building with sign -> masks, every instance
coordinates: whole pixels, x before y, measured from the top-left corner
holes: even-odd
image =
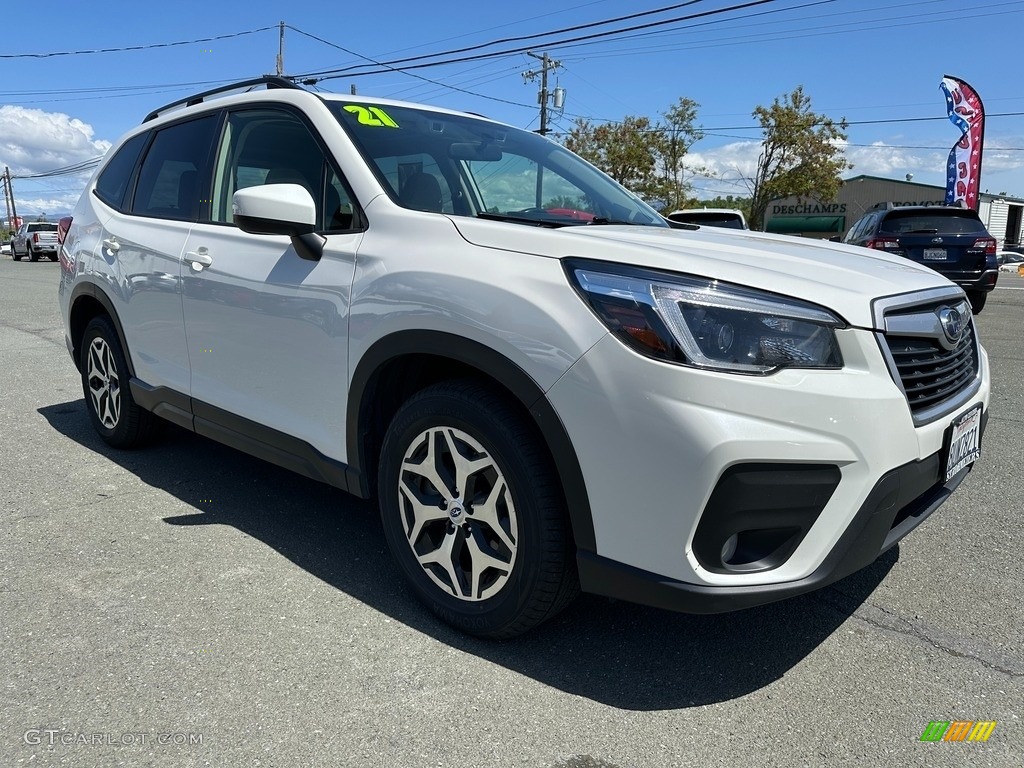
[[[822,238],[842,237],[859,218],[878,203],[891,201],[898,205],[943,205],[945,198],[945,187],[864,175],[844,180],[835,199],[825,202],[809,198],[790,197],[772,201],[766,209],[764,231]],[[992,194],[985,192],[980,194],[979,214],[990,234],[997,239],[999,248],[1019,248],[1024,242],[1024,199]]]

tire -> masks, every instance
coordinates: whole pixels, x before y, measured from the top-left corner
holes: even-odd
[[[58,256],[57,254],[53,254],[48,256],[49,260],[53,262],[59,261],[58,260]]]
[[[22,257],[17,251],[12,241],[11,249],[12,259],[15,261],[20,261]]]
[[[26,251],[28,258],[30,262],[38,262],[39,258],[39,255],[31,245],[29,244]]]
[[[401,405],[388,429],[381,453],[378,493],[383,528],[391,552],[417,597],[440,618],[467,633],[495,640],[518,636],[551,617],[568,605],[579,591],[574,550],[565,503],[553,464],[531,422],[504,395],[471,381],[449,381],[426,388]]]
[[[972,292],[967,295],[974,315],[981,313],[987,301],[988,293],[986,292]]]
[[[158,418],[138,405],[131,394],[127,361],[118,336],[110,319],[105,316],[97,316],[89,322],[83,335],[80,348],[83,390],[87,409],[94,428],[106,443],[117,448],[137,448],[149,442],[155,434]]]

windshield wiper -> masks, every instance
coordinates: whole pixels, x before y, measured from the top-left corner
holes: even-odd
[[[577,222],[538,219],[486,212],[477,213],[475,218],[497,221],[516,223],[540,227],[559,228],[566,226],[570,226]]]
[[[648,224],[623,220],[619,220],[602,217],[596,217],[587,223],[594,225],[616,225],[639,226],[647,226]]]

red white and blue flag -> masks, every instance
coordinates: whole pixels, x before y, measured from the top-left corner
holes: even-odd
[[[963,80],[947,75],[940,82],[940,89],[944,92],[949,120],[961,130],[962,136],[952,148],[948,156],[946,179],[946,204],[961,203],[972,209],[977,209],[981,170],[984,133],[984,107],[976,91]]]

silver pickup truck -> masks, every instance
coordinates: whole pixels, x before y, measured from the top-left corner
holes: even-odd
[[[34,262],[38,260],[41,255],[46,255],[53,261],[57,261],[58,251],[57,224],[50,222],[25,222],[17,231],[11,245],[12,259],[19,262],[23,256],[27,256],[30,261]]]

